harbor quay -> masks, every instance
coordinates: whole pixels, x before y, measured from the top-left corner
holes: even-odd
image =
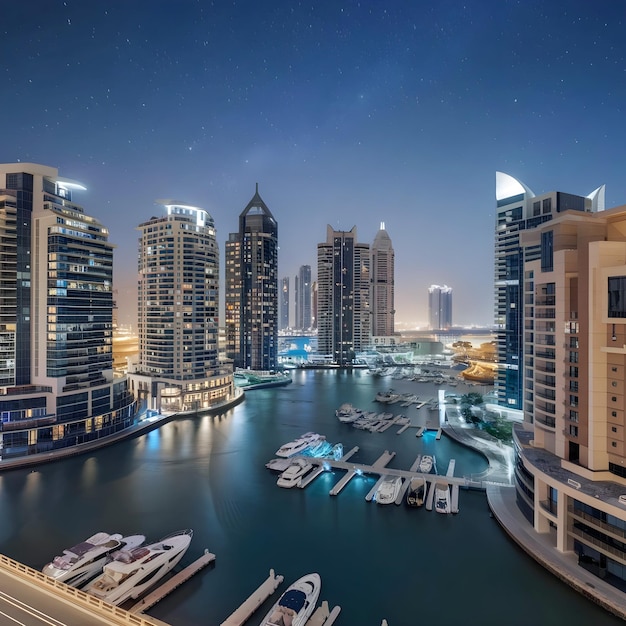
[[[1,499],[11,484],[28,484],[30,503],[35,502],[36,486],[54,484],[70,472],[76,476],[75,497],[85,503],[87,513],[91,507],[80,485],[101,476],[109,479],[103,484],[88,482],[91,491],[111,497],[110,485],[136,495],[142,506],[138,513],[132,500],[124,500],[130,527],[151,535],[176,522],[181,513],[197,535],[194,539],[217,555],[211,567],[192,576],[191,580],[144,612],[134,613],[131,619],[174,626],[225,623],[238,608],[258,605],[247,621],[256,624],[276,594],[303,572],[319,569],[324,584],[320,601],[328,607],[306,626],[329,624],[323,616],[335,612],[337,623],[381,624],[384,618],[390,626],[409,625],[407,609],[376,603],[360,614],[352,582],[351,562],[338,569],[331,537],[339,536],[353,556],[357,570],[363,570],[363,557],[371,564],[378,558],[377,539],[385,546],[380,558],[392,558],[394,576],[401,573],[409,584],[411,568],[405,569],[403,548],[396,547],[395,536],[433,537],[432,547],[419,540],[415,546],[417,558],[432,560],[431,548],[440,543],[437,527],[444,529],[445,541],[453,546],[458,532],[474,532],[474,521],[481,499],[492,505],[493,519],[485,506],[479,525],[507,524],[506,516],[497,517],[498,501],[491,502],[491,491],[513,494],[505,468],[506,454],[496,443],[492,449],[471,429],[450,420],[439,426],[436,412],[408,407],[409,425],[398,424],[381,433],[363,433],[331,420],[305,420],[306,404],[299,404],[295,414],[293,398],[310,391],[301,385],[303,380],[314,379],[316,387],[333,381],[327,373],[304,372],[294,375],[296,385],[255,392],[254,403],[243,403],[224,416],[180,416],[125,444],[54,464],[37,473],[10,472],[2,484]],[[411,470],[424,452],[437,456],[440,474],[425,474],[427,480],[442,480],[461,489],[460,517],[418,514],[405,507],[378,507],[363,515],[363,503],[382,476],[395,475],[405,480],[421,472]],[[277,488],[271,475],[261,468],[271,451],[304,430],[317,427],[333,441],[349,441],[343,459],[328,464],[310,484],[292,492]],[[37,564],[44,549],[48,555],[51,549],[35,545],[32,550],[15,550],[5,538],[1,551],[24,563]],[[103,515],[96,504],[94,515],[69,528],[71,540],[81,536],[82,528],[93,528],[93,518],[109,525],[117,518]],[[500,555],[510,542],[506,534],[489,531],[495,538],[501,534],[504,544],[484,546],[486,563],[491,561],[489,549]],[[280,530],[275,534],[270,523],[250,526],[247,521],[252,511],[257,519],[281,512],[274,520]],[[300,557],[287,547],[305,534],[310,551]],[[267,585],[267,596],[257,594],[271,566],[273,580],[284,577],[279,586]],[[477,456],[458,448],[453,441],[489,460],[488,467],[466,461]],[[327,401],[331,416],[345,392],[345,386]],[[369,581],[360,581],[358,595],[369,594]],[[367,555],[360,555],[351,544],[368,546]],[[188,510],[185,497],[192,497],[200,505]],[[452,457],[457,459],[454,475],[446,473]],[[210,445],[198,446],[201,435],[209,434]],[[219,537],[227,528],[234,541],[223,541]],[[161,511],[159,521],[148,516],[152,509]],[[493,458],[497,460],[500,473],[490,472]],[[481,618],[484,624],[495,624],[489,613]],[[571,605],[584,616],[586,610],[570,600]],[[468,604],[463,612],[480,617]],[[437,593],[421,580],[426,593]],[[424,607],[424,616],[431,620],[430,607]],[[259,559],[254,556],[262,546],[266,547]],[[365,399],[354,398],[355,404],[365,404]],[[368,374],[355,374],[357,382]],[[476,490],[487,491],[484,499]],[[435,439],[441,427],[442,439]],[[210,483],[212,491],[202,491]]]

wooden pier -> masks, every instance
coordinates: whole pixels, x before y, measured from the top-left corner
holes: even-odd
[[[153,606],[163,598],[181,585],[199,571],[215,560],[216,555],[206,550],[202,556],[179,572],[172,577],[130,608],[128,612],[135,613],[139,613],[144,612]]]
[[[245,623],[260,606],[275,592],[277,588],[283,581],[283,575],[276,576],[273,569],[270,570],[269,577],[246,599],[244,603],[221,624],[221,626],[240,626]]]

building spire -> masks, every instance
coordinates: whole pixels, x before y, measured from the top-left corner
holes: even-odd
[[[385,230],[385,224],[383,220],[380,225],[380,230]]]

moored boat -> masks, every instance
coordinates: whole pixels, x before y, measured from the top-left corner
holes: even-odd
[[[349,423],[354,421],[363,415],[363,411],[359,409],[348,403],[343,403],[336,411],[336,416],[340,422]]]
[[[437,513],[451,513],[450,498],[450,491],[447,483],[437,482],[434,487],[435,491],[434,498],[434,506]]]
[[[420,507],[424,504],[427,494],[428,484],[422,476],[412,478],[410,482],[406,497],[406,502],[408,506],[415,507]]]
[[[259,626],[304,626],[314,610],[321,590],[321,579],[318,573],[312,573],[302,577],[293,583],[280,597],[261,622]]]
[[[418,468],[419,472],[424,473],[429,473],[433,470],[434,458],[430,455],[423,455],[421,458],[420,463]]]
[[[400,492],[402,485],[402,478],[398,476],[386,476],[379,486],[374,496],[375,501],[379,504],[383,505],[395,503],[396,500]]]
[[[48,576],[71,586],[80,587],[99,574],[106,563],[111,560],[111,553],[122,548],[132,549],[141,545],[145,540],[144,535],[137,535],[124,537],[120,534],[111,534],[104,532],[99,532],[82,542],[64,550],[62,555],[55,556],[53,560],[42,568],[42,572]]]
[[[298,485],[303,477],[313,468],[313,465],[304,459],[295,459],[291,465],[280,475],[277,481],[277,485],[284,488],[291,488]]]
[[[276,452],[276,456],[287,458],[300,453],[312,446],[317,444],[321,441],[325,439],[325,436],[312,432],[303,434],[300,438],[282,445]]]
[[[85,592],[109,603],[117,606],[132,598],[137,598],[154,585],[178,564],[187,550],[194,532],[190,529],[177,532],[167,536],[158,542],[130,550],[119,550],[113,554],[113,560],[104,566],[102,574],[96,578],[84,588]]]

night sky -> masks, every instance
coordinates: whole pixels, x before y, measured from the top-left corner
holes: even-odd
[[[137,224],[163,212],[154,199],[173,198],[206,208],[215,219],[221,253],[229,233],[238,230],[238,216],[253,195],[256,184],[279,224],[279,275],[294,278],[300,265],[309,264],[316,277],[316,244],[325,240],[327,223],[342,231],[357,227],[359,241],[371,243],[383,220],[396,252],[396,326],[417,326],[427,323],[427,287],[434,283],[453,287],[454,324],[493,324],[493,243],[496,169],[524,181],[536,194],[556,190],[583,195],[606,183],[606,208],[625,204],[626,4],[620,0],[588,1],[431,0],[347,2],[229,2],[144,0],[31,0],[2,3],[0,50],[2,80],[0,162],[34,162],[58,167],[60,175],[81,181],[89,191],[74,194],[74,200],[109,227],[116,250],[115,280],[122,324],[135,319]]]

